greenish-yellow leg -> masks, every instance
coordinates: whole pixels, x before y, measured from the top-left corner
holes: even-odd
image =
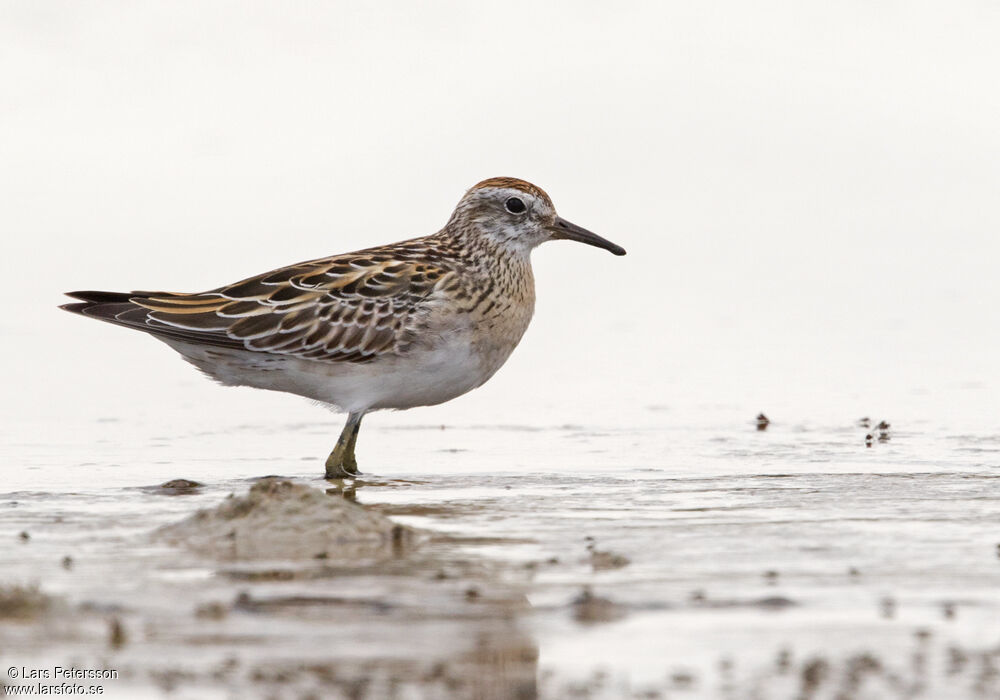
[[[365,414],[360,412],[349,414],[346,424],[340,435],[334,448],[327,459],[325,465],[326,469],[325,478],[353,478],[359,475],[355,453],[355,448],[362,418]]]

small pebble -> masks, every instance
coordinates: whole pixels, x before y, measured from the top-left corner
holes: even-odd
[[[782,674],[786,673],[790,670],[792,662],[792,653],[787,649],[783,649],[779,651],[776,661],[777,673]]]
[[[183,478],[177,478],[165,482],[160,485],[161,488],[168,489],[184,490],[185,489],[193,489],[201,487],[201,483],[191,480]]]
[[[200,619],[219,620],[223,619],[227,616],[228,612],[227,606],[219,602],[210,602],[199,605],[195,610],[195,616]]]
[[[951,646],[948,650],[948,667],[946,671],[947,675],[954,675],[961,672],[968,661],[968,655],[959,647]]]
[[[126,643],[126,635],[121,621],[116,616],[109,621],[109,644],[112,649],[120,649]]]
[[[829,663],[823,659],[820,658],[811,660],[804,665],[802,671],[802,688],[810,693],[816,690],[819,686],[826,678],[829,672]]]
[[[622,555],[607,551],[599,551],[591,549],[591,553],[590,562],[593,570],[597,571],[621,568],[626,566],[631,562],[628,558]]]
[[[608,622],[619,619],[625,615],[625,611],[622,607],[610,600],[595,595],[589,587],[584,587],[580,594],[570,603],[573,610],[573,616],[576,621],[582,623],[595,623]]]
[[[30,534],[26,531],[22,531],[19,533],[19,537],[22,542],[26,542],[30,540]]]
[[[694,674],[685,670],[675,671],[671,676],[671,681],[676,688],[683,689],[689,688],[693,686],[696,679]]]

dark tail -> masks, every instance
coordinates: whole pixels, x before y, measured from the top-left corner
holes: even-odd
[[[81,302],[61,305],[61,309],[74,313],[107,321],[118,324],[124,325],[119,317],[121,314],[142,308],[130,302],[133,294],[99,291],[75,291],[66,293],[70,297],[81,300]]]
[[[243,342],[230,338],[224,333],[210,333],[194,330],[171,327],[150,317],[151,310],[131,300],[142,300],[154,296],[172,296],[168,293],[139,291],[124,293],[97,291],[73,291],[65,294],[81,301],[62,305],[58,308],[80,315],[145,332],[161,338],[168,338],[207,345],[240,349],[245,349]]]
[[[125,303],[135,296],[141,296],[134,293],[124,293],[101,291],[75,291],[64,293],[68,296],[85,302],[98,303]]]

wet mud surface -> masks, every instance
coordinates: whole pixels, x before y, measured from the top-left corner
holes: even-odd
[[[928,435],[891,427],[891,440],[865,442],[877,422],[828,426],[761,425],[751,417],[745,424],[687,428],[683,433],[656,429],[604,430],[562,425],[538,430],[481,426],[372,431],[368,441],[438,446],[432,465],[392,466],[351,483],[317,479],[315,460],[202,461],[161,466],[170,478],[141,483],[152,462],[103,467],[120,480],[75,477],[56,489],[19,489],[1,495],[0,662],[116,669],[121,677],[104,683],[106,697],[451,698],[991,698],[1000,696],[1000,435]],[[518,464],[502,446],[514,441],[525,456]]]

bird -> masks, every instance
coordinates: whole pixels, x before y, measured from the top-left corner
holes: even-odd
[[[325,464],[326,479],[354,479],[360,476],[355,451],[362,419],[370,411],[438,405],[483,385],[505,363],[527,329],[534,311],[535,293],[530,254],[542,242],[563,239],[581,242],[621,256],[627,252],[620,246],[558,216],[549,196],[539,187],[514,177],[495,177],[481,181],[465,192],[444,227],[436,233],[391,244],[289,265],[201,293],[76,291],[65,294],[79,301],[60,306],[64,310],[147,333],[165,343],[210,378],[225,386],[246,386],[300,395],[347,414],[346,422]]]

